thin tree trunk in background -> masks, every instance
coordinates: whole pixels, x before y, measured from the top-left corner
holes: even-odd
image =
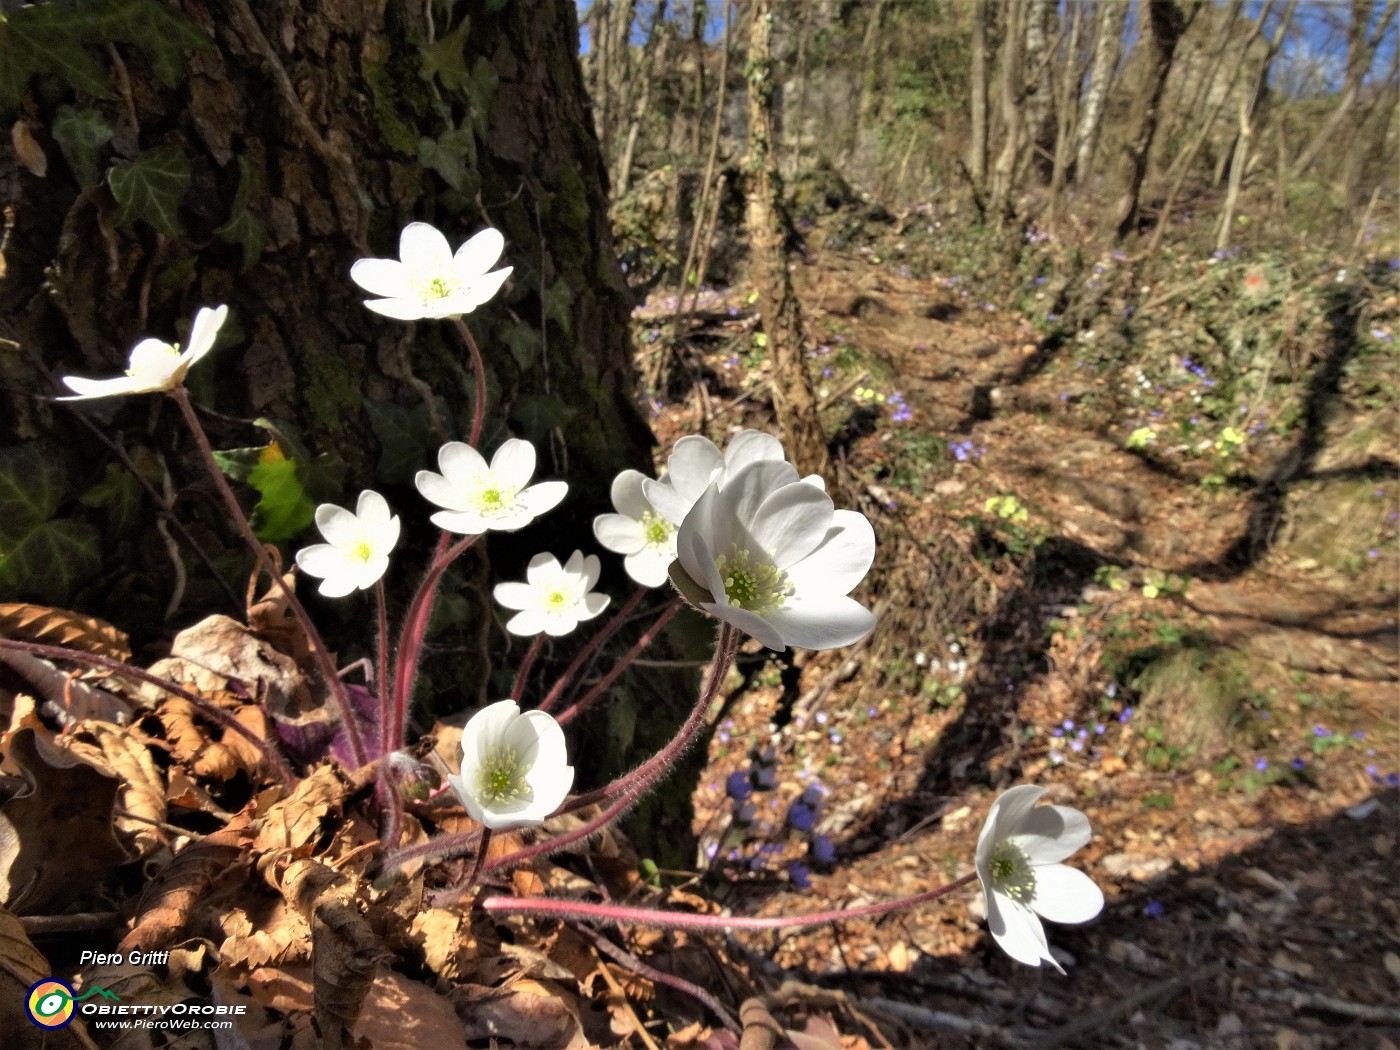
[[[752,0],[746,79],[748,83],[748,151],[743,167],[747,181],[746,227],[750,245],[750,260],[760,315],[773,365],[773,394],[778,423],[794,462],[804,472],[825,473],[830,461],[821,427],[815,391],[805,363],[802,316],[788,269],[785,229],[781,214],[783,192],[774,149],[772,103],[773,90],[771,40],[773,0]]]
[[[1336,106],[1294,163],[1290,173],[1292,179],[1298,179],[1305,175],[1317,160],[1327,144],[1346,121],[1359,96],[1362,83],[1370,65],[1376,49],[1397,12],[1398,0],[1390,0],[1379,19],[1374,33],[1368,37],[1367,26],[1373,7],[1370,0],[1352,0],[1352,13],[1348,36],[1348,51],[1346,73]]]
[[[1161,99],[1177,46],[1199,7],[1192,5],[1187,14],[1175,0],[1145,0],[1150,30],[1147,35],[1148,58],[1142,81],[1134,97],[1127,122],[1128,126],[1136,131],[1120,160],[1118,174],[1119,198],[1109,213],[1109,226],[1117,240],[1122,241],[1136,225],[1140,195],[1147,168],[1148,155],[1157,129]]]
[[[798,96],[793,137],[793,147],[789,169],[789,174],[794,175],[801,169],[805,136],[806,110],[809,77],[807,52],[810,32],[811,20],[808,14],[810,7],[806,4],[802,4],[799,15],[800,23],[796,73],[798,88]]]
[[[1052,158],[1054,146],[1053,75],[1053,58],[1049,24],[1055,9],[1055,0],[1029,0],[1026,21],[1024,63],[1034,74],[1027,85],[1023,108],[1028,140],[1028,163],[1038,185],[1046,185],[1052,177]]]
[[[691,140],[687,151],[693,156],[698,156],[700,151],[702,128],[704,121],[706,88],[705,83],[705,49],[704,36],[707,17],[707,7],[706,0],[693,0],[692,41],[696,66],[692,108],[694,115],[694,120],[691,126]],[[723,105],[723,92],[721,92],[719,104],[722,111]]]
[[[986,24],[988,13],[987,0],[975,0],[972,9],[972,29],[970,63],[970,138],[966,162],[974,190],[980,193],[986,182],[988,153],[987,52]]]
[[[1106,100],[1115,75],[1120,51],[1120,43],[1129,6],[1127,0],[1100,0],[1093,61],[1076,135],[1077,148],[1073,179],[1082,183],[1091,178],[1093,162],[1097,151]]]
[[[598,137],[606,156],[606,150],[611,134],[612,112],[610,89],[612,81],[611,64],[614,60],[611,28],[612,6],[611,0],[595,0],[589,12],[591,46],[596,52],[594,67],[594,82],[592,92]]]
[[[663,30],[667,0],[659,0],[644,48],[640,64],[641,82],[633,109],[613,191],[615,199],[625,195],[629,187],[630,172],[638,135],[650,101],[651,86],[656,78],[657,70],[664,60],[668,36]]]
[[[999,88],[999,102],[1003,125],[1003,144],[992,172],[990,200],[990,209],[999,225],[1003,221],[1012,189],[1013,175],[1017,168],[1023,140],[1022,101],[1024,90],[1023,47],[1028,0],[1012,0],[1007,9],[1007,17],[1000,59]]]
[[[1085,72],[1079,57],[1084,5],[1074,5],[1071,17],[1071,29],[1060,76],[1055,79],[1056,91],[1055,105],[1056,119],[1053,165],[1050,186],[1047,223],[1052,227],[1057,224],[1075,144],[1072,131],[1076,123],[1079,88],[1083,81]]]
[[[854,160],[861,133],[869,124],[876,100],[876,88],[878,80],[879,30],[887,0],[875,0],[870,12],[862,46],[860,88],[855,116],[850,128],[846,153],[849,162]]]

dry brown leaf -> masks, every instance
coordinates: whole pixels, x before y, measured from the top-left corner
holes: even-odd
[[[248,849],[254,833],[241,815],[228,826],[186,847],[159,874],[143,894],[135,926],[120,943],[121,951],[152,950],[172,942],[190,919],[195,909],[218,876],[247,867]]]
[[[131,657],[128,635],[106,621],[67,610],[25,603],[0,603],[0,636],[12,639],[68,648],[125,662]]]
[[[539,1050],[589,1050],[591,1045],[584,1033],[576,998],[553,986],[530,980],[522,980],[506,988],[496,989],[467,984],[456,986],[448,994],[463,1024],[465,1037],[470,1040],[509,1039],[518,1047]]]
[[[365,1041],[376,1050],[466,1050],[467,1045],[461,1022],[450,1001],[420,983],[414,982],[392,971],[386,971],[375,980],[365,1002],[361,1016],[354,1029],[356,1039]]]
[[[339,813],[349,788],[333,766],[324,765],[315,769],[297,785],[291,796],[272,805],[260,822],[254,848],[259,852],[290,849],[303,849],[314,843],[321,833],[322,823],[327,816]]]
[[[37,701],[31,696],[22,693],[15,697],[11,713],[10,724],[7,730],[0,734],[0,771],[15,776],[21,775],[20,767],[10,757],[11,742],[15,733],[22,729],[27,729],[46,734],[48,731],[37,714]]]
[[[29,122],[22,118],[12,125],[11,132],[12,144],[17,161],[32,175],[41,179],[46,175],[48,165],[47,156],[29,127]]]
[[[314,993],[310,963],[303,966],[281,968],[263,967],[248,973],[247,986],[255,999],[269,1008],[284,1014],[305,1013],[309,1015],[314,1008]]]
[[[429,908],[415,915],[408,929],[408,942],[422,950],[426,964],[433,972],[443,979],[456,980],[466,972],[480,948],[471,932],[470,924],[461,913],[447,909]]]
[[[194,682],[194,691],[204,694],[227,691],[231,682],[241,683],[249,692],[260,696],[273,714],[295,713],[311,706],[311,698],[302,673],[292,658],[274,648],[228,616],[210,616],[175,636],[169,657],[152,666],[150,673],[179,683]],[[154,705],[164,694],[158,686],[144,685],[140,694]]]
[[[285,901],[278,900],[269,907],[259,904],[253,916],[241,907],[230,908],[220,916],[219,923],[226,937],[218,950],[223,960],[253,969],[271,965],[280,966],[310,960],[312,947],[310,924],[296,909],[289,907]]]
[[[118,797],[118,808],[131,816],[118,815],[114,823],[122,831],[132,836],[140,854],[144,856],[163,845],[166,838],[156,826],[166,821],[166,784],[149,750],[139,738],[106,722],[87,722],[82,730],[96,739],[93,745],[80,738],[69,739],[68,747],[101,771],[118,779],[122,785]]]
[[[127,861],[127,851],[112,835],[112,813],[120,784],[70,753],[49,743],[32,729],[20,729],[11,739],[9,755],[20,767],[25,785],[0,808],[0,902],[17,914],[36,914],[56,904],[71,905],[75,900],[75,886],[98,888],[109,869]]]
[[[30,1020],[25,1008],[31,986],[51,975],[52,971],[46,958],[34,948],[19,920],[9,912],[0,907],[0,1032],[5,1032],[5,1050],[96,1050],[95,1044],[88,1038],[80,1022],[60,1029],[41,1029]]]

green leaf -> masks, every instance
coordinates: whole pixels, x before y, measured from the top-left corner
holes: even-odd
[[[535,362],[540,352],[540,340],[538,331],[532,326],[523,322],[514,322],[497,337],[508,347],[514,361],[522,371],[527,369]]]
[[[519,424],[529,438],[537,443],[543,440],[552,428],[567,426],[578,414],[578,409],[568,404],[553,394],[526,394],[518,397],[511,410],[511,418]]]
[[[448,90],[456,91],[463,87],[469,76],[465,62],[465,52],[466,40],[470,30],[471,21],[469,17],[462,20],[458,27],[432,44],[421,48],[423,57],[421,75],[426,80],[436,77],[441,85]]]
[[[67,484],[59,463],[44,454],[37,442],[0,449],[0,542],[7,538],[17,543],[20,536],[52,517],[67,492]]]
[[[183,152],[177,146],[162,146],[143,154],[134,161],[115,165],[108,173],[108,183],[118,204],[118,219],[126,224],[142,218],[159,232],[171,237],[179,235],[178,207],[191,182],[189,163]]]
[[[306,529],[314,518],[315,506],[306,493],[298,474],[297,464],[293,459],[263,457],[264,459],[248,473],[247,481],[261,496],[249,521],[259,539],[271,542],[291,539]]]
[[[566,337],[571,336],[573,315],[571,309],[573,295],[571,290],[563,278],[558,278],[546,292],[544,298],[545,315],[548,320],[553,320],[562,330]]]
[[[376,470],[376,480],[389,484],[405,484],[411,481],[416,472],[428,465],[434,442],[425,405],[417,405],[411,410],[386,402],[382,402],[367,399],[364,405],[371,426],[382,448]]]
[[[82,493],[79,498],[84,506],[103,509],[107,512],[109,531],[118,534],[127,532],[141,521],[142,490],[135,478],[121,464],[109,463],[105,468],[103,479]]]
[[[469,169],[475,169],[477,159],[475,136],[469,129],[458,129],[446,132],[435,140],[427,137],[420,138],[418,145],[418,159],[420,164],[438,173],[447,184],[458,191],[462,191],[466,183]]]
[[[98,164],[98,152],[113,137],[114,131],[106,122],[100,112],[94,109],[76,109],[66,105],[59,108],[52,125],[51,132],[80,185],[86,187],[95,185],[102,179]]]
[[[63,601],[79,583],[97,574],[102,567],[100,531],[93,526],[68,519],[42,522],[28,530],[15,544],[0,546],[0,585],[17,594],[39,596],[51,601]]]
[[[499,82],[499,77],[492,63],[484,57],[478,57],[474,63],[470,75],[461,86],[467,99],[472,127],[476,132],[484,137],[487,133],[491,103]]]
[[[236,481],[246,482],[249,474],[259,463],[267,447],[254,447],[213,451],[214,458],[219,467],[227,476]]]
[[[265,245],[265,229],[262,221],[249,210],[248,204],[252,183],[251,169],[246,157],[239,156],[238,160],[240,179],[228,220],[215,231],[215,235],[228,242],[239,245],[243,248],[243,271],[247,272],[259,258]]]

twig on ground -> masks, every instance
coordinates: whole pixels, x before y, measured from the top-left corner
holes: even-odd
[[[1194,984],[1212,979],[1224,969],[1224,962],[1215,962],[1188,973],[1156,982],[1096,1012],[1089,1014],[1069,1024],[1036,1035],[1036,1046],[1049,1050],[1130,1016],[1141,1007],[1159,999],[1172,997]]]

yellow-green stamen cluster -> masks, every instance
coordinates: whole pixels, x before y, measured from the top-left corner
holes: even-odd
[[[645,511],[640,520],[642,531],[647,546],[654,548],[663,548],[667,546],[676,530],[674,526],[668,521],[652,511]]]
[[[531,792],[517,753],[514,749],[499,745],[489,749],[481,765],[478,775],[478,790],[483,802],[489,805],[511,802],[530,797]]]
[[[1010,842],[1003,842],[996,846],[991,858],[989,867],[994,889],[1017,903],[1028,904],[1034,896],[1036,881],[1034,868],[1025,852]]]
[[[458,289],[458,283],[449,276],[437,273],[416,275],[412,283],[420,298],[425,300],[443,299],[455,294]]]
[[[735,608],[762,615],[782,607],[792,592],[785,573],[768,561],[754,558],[747,549],[739,549],[736,544],[729,555],[719,555],[715,562],[723,582],[728,603]]]
[[[544,603],[547,611],[557,612],[576,603],[576,598],[572,591],[566,588],[559,587],[547,592]]]
[[[367,540],[361,539],[359,543],[352,547],[350,553],[353,558],[362,562],[369,563],[373,553],[370,545]]]
[[[495,475],[490,475],[469,493],[469,500],[481,514],[486,515],[500,513],[509,508],[514,502],[517,491],[514,487],[501,485]]]

